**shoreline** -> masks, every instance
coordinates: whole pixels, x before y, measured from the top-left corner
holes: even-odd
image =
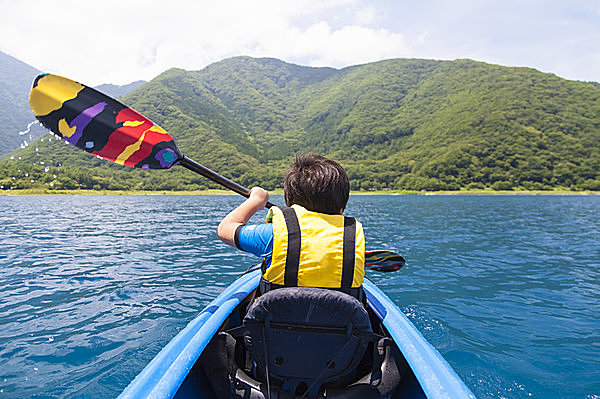
[[[164,190],[158,191],[104,190],[61,190],[26,189],[22,190],[8,190],[0,191],[0,196],[25,196],[54,195],[164,195],[231,195],[238,196],[239,194],[223,189],[211,189],[195,191],[168,191]],[[451,196],[462,195],[583,195],[587,196],[600,195],[600,191],[580,191],[558,190],[547,191],[539,190],[530,191],[522,190],[509,191],[509,190],[496,191],[492,190],[469,190],[447,191],[417,191],[395,190],[379,190],[375,191],[351,191],[350,195],[447,195]],[[283,189],[277,189],[269,192],[270,194],[277,195],[283,194]]]

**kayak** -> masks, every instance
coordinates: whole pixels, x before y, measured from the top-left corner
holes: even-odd
[[[363,286],[365,297],[361,302],[349,295],[337,291],[314,288],[280,288],[254,298],[260,278],[260,270],[243,275],[228,287],[159,352],[121,394],[118,398],[240,398],[263,399],[306,398],[476,398],[444,358],[424,337],[392,301],[372,282],[365,280]]]

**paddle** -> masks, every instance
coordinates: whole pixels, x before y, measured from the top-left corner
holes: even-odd
[[[116,100],[94,89],[69,79],[51,74],[40,74],[34,81],[29,101],[35,116],[45,127],[71,144],[89,153],[118,164],[145,169],[166,169],[178,164],[203,176],[245,197],[249,197],[250,190],[211,170],[183,155],[176,145],[172,137],[164,130],[147,118]],[[379,250],[366,252],[365,268],[386,272],[399,270],[405,264],[404,257],[391,251]],[[274,205],[268,201],[265,207],[269,208]]]
[[[399,270],[405,265],[405,259],[400,254],[387,250],[365,251],[365,269],[366,269],[384,272],[391,272]],[[261,264],[259,263],[250,267],[244,274],[248,273],[261,268]]]
[[[250,190],[183,155],[176,145],[172,137],[164,130],[147,118],[116,100],[92,88],[66,78],[50,74],[40,74],[34,81],[29,101],[35,116],[45,127],[71,144],[89,153],[118,164],[145,169],[167,169],[177,164],[195,172],[245,197],[249,197]],[[270,208],[273,204],[269,202],[265,205]]]
[[[406,261],[401,255],[391,251],[387,250],[376,250],[372,251],[365,251],[365,268],[372,270],[380,271],[385,272],[390,272],[399,270],[405,265]]]

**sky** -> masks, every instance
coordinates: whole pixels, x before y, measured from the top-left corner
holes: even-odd
[[[416,58],[450,60],[467,58],[499,65],[530,67],[568,79],[600,82],[600,0],[252,0],[104,0],[96,2],[80,0],[0,0],[0,50],[42,71],[59,74],[92,86],[105,83],[125,84],[138,80],[149,80],[172,67],[198,71],[212,63],[234,56],[273,57],[295,64],[338,68],[391,58]]]

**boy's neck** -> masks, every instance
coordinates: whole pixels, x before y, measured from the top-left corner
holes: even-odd
[[[325,212],[322,212],[310,209],[307,208],[302,205],[298,204],[293,204],[289,206],[291,206],[295,205],[300,206],[307,210],[311,212],[323,213]],[[338,215],[342,215],[344,210],[345,209],[341,209],[338,213],[334,213]]]

